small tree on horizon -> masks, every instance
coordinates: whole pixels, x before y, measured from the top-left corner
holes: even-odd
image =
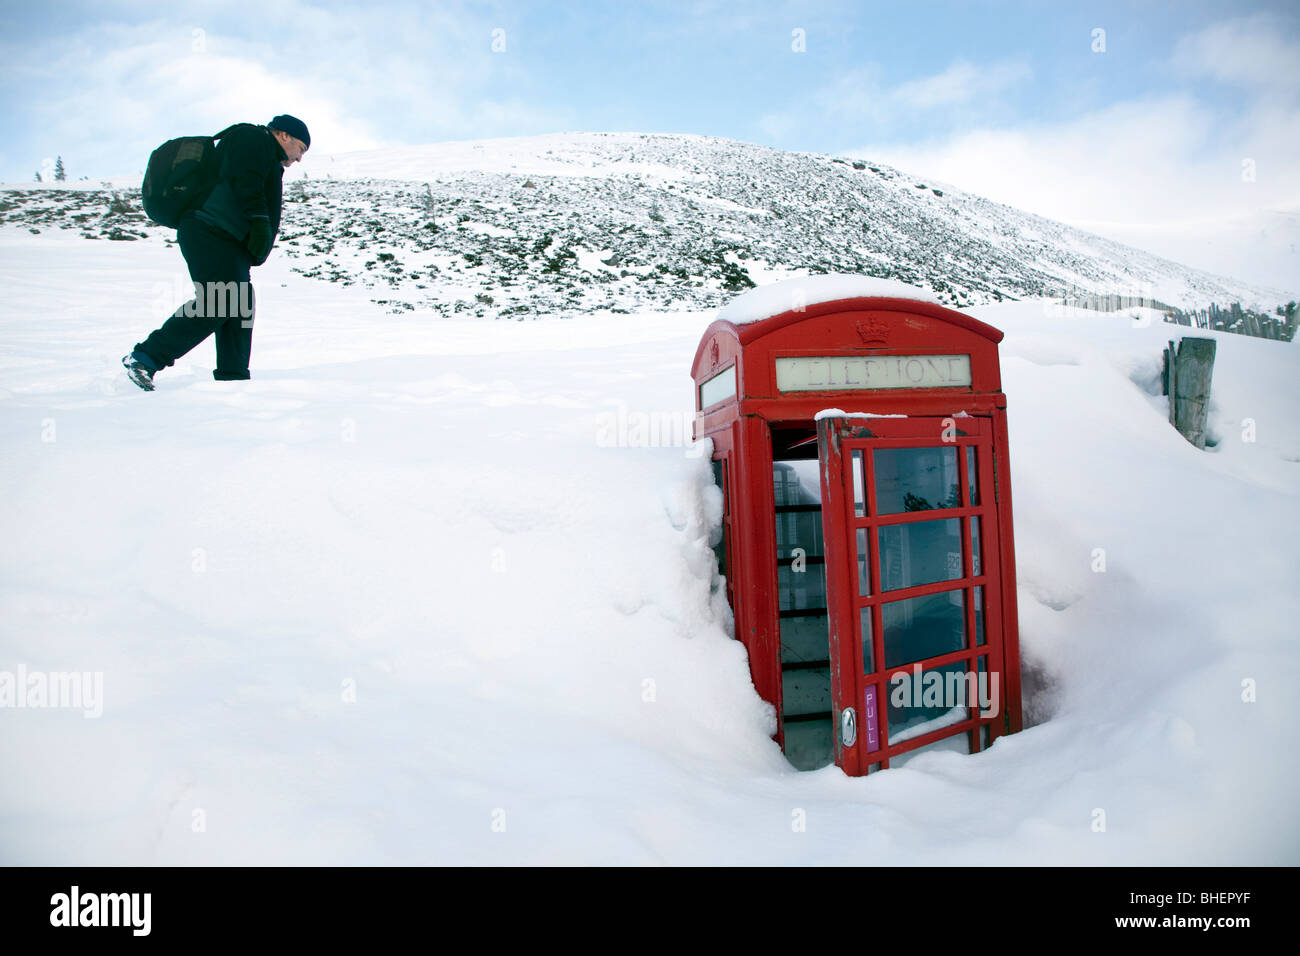
[[[65,168],[60,155],[56,159],[54,175],[55,181],[66,181],[67,177]]]

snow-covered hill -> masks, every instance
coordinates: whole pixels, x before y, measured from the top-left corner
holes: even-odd
[[[316,153],[290,173],[281,249],[304,276],[369,289],[373,300],[395,312],[417,310],[506,318],[716,307],[739,290],[791,275],[840,271],[896,279],[934,291],[944,302],[958,306],[1007,300],[1119,294],[1190,308],[1238,301],[1267,311],[1297,297],[1296,290],[1272,290],[1201,272],[1088,233],[879,165],[827,156],[785,152],[723,139],[679,135],[594,133],[430,145],[333,156]],[[131,189],[97,190],[80,183],[76,189],[10,188],[0,196],[0,222],[36,229],[77,227],[84,235],[118,239],[170,234],[143,219]]]

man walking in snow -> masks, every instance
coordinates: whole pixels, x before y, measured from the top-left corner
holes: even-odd
[[[154,390],[153,376],[179,359],[211,334],[215,335],[216,367],[212,372],[215,380],[248,380],[254,305],[249,269],[267,261],[280,223],[283,172],[306,153],[311,140],[305,123],[290,115],[277,116],[265,126],[238,124],[220,133],[214,156],[215,184],[204,201],[179,221],[177,239],[195,287],[196,298],[182,306],[122,360],[132,381],[144,390]]]

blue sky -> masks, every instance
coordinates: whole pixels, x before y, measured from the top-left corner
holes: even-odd
[[[225,4],[110,2],[7,4],[0,16],[0,179],[23,182],[59,154],[73,178],[136,174],[158,141],[291,111],[309,123],[315,152],[573,130],[625,130],[711,134],[787,149],[865,156],[1151,248],[1237,230],[1256,237],[1262,221],[1282,273],[1298,260],[1283,254],[1300,202],[1300,20],[1286,3],[1158,2],[1065,4],[1043,2],[857,3],[822,0],[735,3],[683,2],[312,3],[296,0]]]

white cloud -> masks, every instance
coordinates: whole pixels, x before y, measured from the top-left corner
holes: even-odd
[[[1057,123],[966,131],[930,144],[871,144],[849,152],[1142,247],[1201,268],[1290,288],[1300,285],[1292,244],[1296,239],[1294,211],[1300,210],[1300,187],[1295,157],[1300,155],[1300,112],[1270,106],[1229,119],[1189,95],[1130,101]]]
[[[847,152],[1142,247],[1201,268],[1293,289],[1300,287],[1300,217],[1300,105],[1295,94],[1300,91],[1300,45],[1279,37],[1276,19],[1260,16],[1219,22],[1180,39],[1167,66],[1172,76],[1216,80],[1234,105],[1227,108],[1190,91],[1130,99],[1059,121],[967,128],[924,142],[904,142],[883,137]],[[920,102],[962,95],[963,71],[955,66],[920,85]],[[1013,70],[1002,82],[1017,81]]]
[[[920,116],[927,122],[940,122],[995,111],[1000,103],[1000,94],[1030,79],[1032,71],[1025,61],[1005,60],[977,65],[965,60],[955,60],[939,73],[888,86],[878,65],[869,63],[841,73],[796,107],[762,114],[758,119],[758,129],[773,143],[787,142],[830,124],[847,124],[877,130],[879,135],[889,135],[889,131],[913,126]]]
[[[290,0],[267,1],[260,36],[274,36],[268,41],[225,33],[217,15],[192,25],[187,18],[130,24],[95,22],[36,43],[1,42],[16,119],[6,134],[17,151],[64,155],[76,174],[111,175],[142,170],[150,149],[171,136],[216,131],[237,121],[264,122],[285,111],[308,123],[315,155],[393,144],[544,131],[572,123],[572,117],[524,107],[514,91],[528,87],[524,58],[490,51],[493,8],[376,4],[365,17]]]
[[[1215,116],[1189,97],[1171,97],[1120,104],[1060,123],[965,131],[930,144],[870,144],[852,152],[1058,219],[1096,218],[1101,209],[1115,214],[1104,218],[1143,219],[1168,211],[1171,203],[1205,198],[1241,184],[1232,166],[1214,161],[1192,165],[1187,157],[1199,152],[1214,129]]]
[[[809,109],[777,111],[760,116],[759,126],[768,136],[781,140],[829,118],[887,129],[892,125],[911,120],[917,114],[970,108],[977,104],[984,110],[995,104],[999,95],[1030,78],[1032,72],[1027,64],[1016,59],[978,65],[959,58],[939,73],[890,86],[885,83],[881,70],[876,64],[867,64],[841,73],[811,95]]]
[[[1257,90],[1272,91],[1292,96],[1300,91],[1300,45],[1281,36],[1282,22],[1273,15],[1261,14],[1220,22],[1179,39],[1171,61],[1184,75],[1207,76],[1221,82]]]
[[[278,72],[259,60],[215,52],[210,38],[206,50],[196,50],[178,37],[160,36],[156,26],[85,35],[63,44],[60,54],[51,61],[52,73],[59,78],[38,102],[41,139],[56,144],[60,153],[78,158],[79,169],[99,168],[101,175],[127,172],[115,158],[126,149],[141,169],[151,147],[171,136],[215,132],[236,121],[265,122],[278,113],[287,112],[304,119],[312,133],[313,149],[321,142],[347,143],[350,148],[364,148],[378,143],[375,130],[347,115],[341,104],[316,89],[307,77]]]
[[[1027,64],[1017,61],[1005,61],[979,66],[964,60],[957,60],[940,74],[901,84],[886,94],[886,100],[897,109],[926,109],[967,103],[978,98],[992,96],[1028,78],[1031,72]]]

